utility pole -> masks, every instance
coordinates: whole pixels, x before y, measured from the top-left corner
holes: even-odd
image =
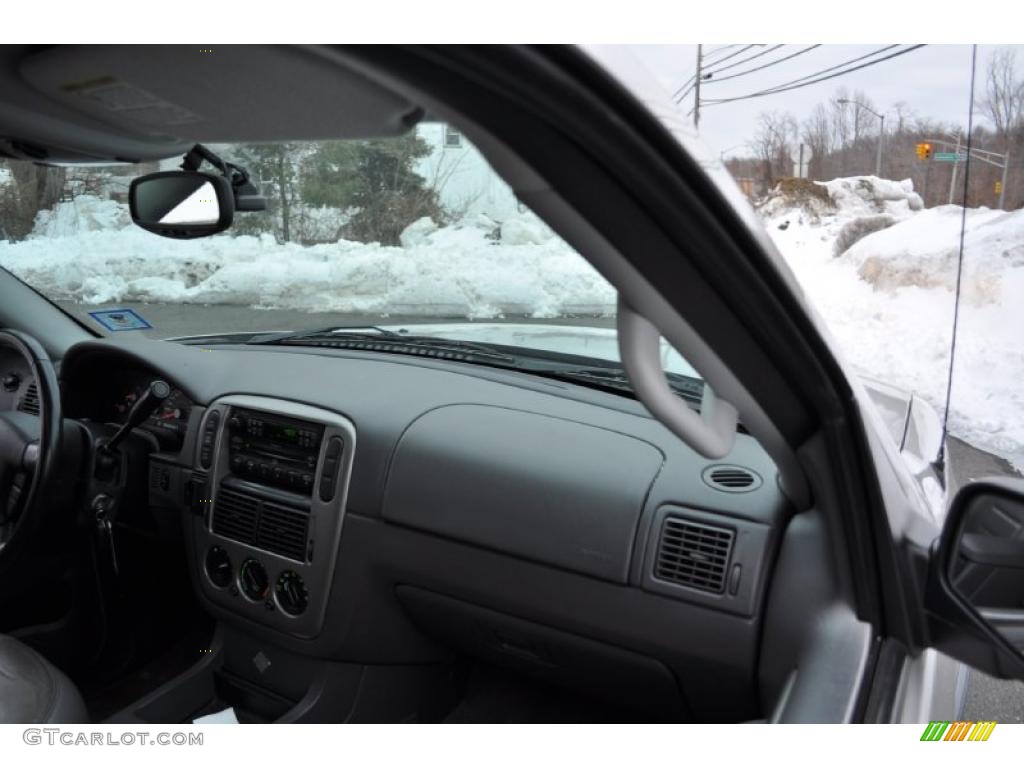
[[[694,94],[694,108],[693,112],[694,126],[695,130],[699,130],[700,108],[700,89],[702,78],[702,45],[698,43],[696,57],[696,68]]]
[[[876,153],[876,165],[875,176],[881,178],[881,170],[884,135],[885,137],[884,128],[885,117],[883,112],[883,114],[879,116],[880,121],[879,136]]]
[[[951,204],[953,203],[955,187],[959,162],[959,154],[961,133],[960,135],[959,129],[956,135],[955,155],[957,159],[952,164],[951,180],[949,190],[948,203]]]
[[[1009,147],[1007,143],[1007,149],[1004,158],[1003,170],[1002,175],[1002,179],[1000,184],[999,199],[998,205],[1000,209],[1004,209],[1004,203],[1007,180],[1007,175],[1009,164]]]

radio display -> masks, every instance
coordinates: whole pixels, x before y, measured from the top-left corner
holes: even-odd
[[[301,449],[305,452],[314,452],[319,449],[324,430],[322,425],[315,423],[267,416],[256,412],[240,411],[236,414],[240,422],[239,427],[240,436],[246,438],[244,442],[250,448],[256,448],[260,445],[274,444],[283,447],[291,447]]]
[[[300,431],[297,427],[279,425],[267,422],[266,426],[265,437],[273,441],[294,444],[299,443]]]

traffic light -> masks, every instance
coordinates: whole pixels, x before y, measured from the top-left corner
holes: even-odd
[[[916,155],[919,160],[927,160],[931,159],[933,151],[931,143],[924,142],[926,143],[918,143],[916,146]]]

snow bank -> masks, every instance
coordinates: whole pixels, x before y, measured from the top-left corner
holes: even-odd
[[[550,317],[566,314],[614,314],[615,291],[587,262],[555,236],[521,217],[519,236],[496,242],[486,229],[476,226],[435,229],[415,224],[416,236],[402,248],[344,241],[308,246],[276,243],[272,236],[217,236],[184,242],[157,237],[126,223],[126,208],[110,201],[83,198],[76,204],[62,204],[51,214],[39,216],[36,235],[18,244],[0,243],[0,264],[51,297],[93,304],[130,301],[229,304],[319,312],[390,313],[487,318],[509,314]]]
[[[890,229],[869,235],[848,249],[843,257],[856,267],[861,277],[880,289],[890,289],[902,286],[943,287],[951,290],[955,285],[963,210],[960,206],[945,205],[922,212]],[[1024,211],[1007,212],[982,208],[968,209],[964,243],[964,296],[975,303],[995,302],[1001,299],[1003,279],[1008,268],[1024,266]]]
[[[868,215],[878,213],[888,213],[895,216],[905,216],[924,208],[922,199],[914,190],[912,180],[895,181],[872,176],[845,177],[822,183],[840,215],[849,216]]]
[[[131,219],[127,206],[110,199],[103,199],[93,196],[80,196],[69,202],[61,202],[52,210],[42,210],[36,216],[31,237],[48,239],[58,237],[68,237],[87,232],[107,231],[127,228],[132,225]]]
[[[953,292],[962,208],[950,205],[919,211],[909,182],[864,185],[859,179],[840,179],[825,184],[836,211],[812,221],[801,207],[776,208],[764,218],[770,234],[851,364],[866,375],[924,396],[940,413],[944,405],[954,303]],[[1024,469],[1024,348],[1021,335],[1024,324],[1024,213],[968,209],[965,245],[963,296],[950,420],[951,433],[979,447],[1004,457]],[[833,255],[835,241],[844,226],[858,217],[888,213],[899,219],[892,226],[864,236],[837,259]]]

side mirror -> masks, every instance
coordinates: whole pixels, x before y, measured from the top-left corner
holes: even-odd
[[[1024,677],[1024,479],[994,478],[973,482],[961,488],[952,502],[938,546],[933,553],[927,600],[935,647],[998,677]]]
[[[129,206],[133,222],[144,229],[162,236],[187,239],[208,236],[225,230],[231,225],[235,209],[232,189],[227,179],[220,175],[196,171],[166,171],[147,175],[132,180],[129,191]]]

